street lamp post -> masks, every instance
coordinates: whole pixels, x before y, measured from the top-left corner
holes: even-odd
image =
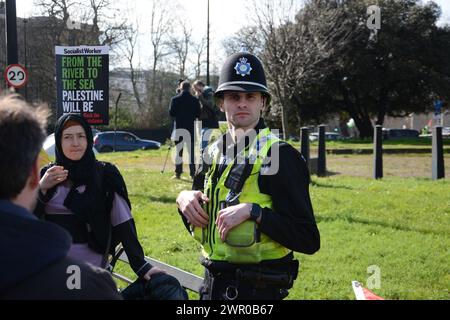
[[[18,64],[17,43],[17,35],[16,12],[16,0],[6,0],[6,34],[7,56],[7,65],[14,64]]]
[[[27,68],[27,24],[28,20],[27,19],[23,19],[24,27],[24,64],[26,70]],[[25,100],[28,100],[27,91],[27,85],[25,85]]]
[[[207,80],[207,86],[210,86],[210,80],[209,63],[210,43],[209,32],[210,34],[210,8],[210,2],[211,1],[207,0],[207,77],[206,82]]]
[[[117,123],[117,113],[118,103],[121,97],[122,93],[120,92],[116,100],[115,106],[115,110],[114,127],[114,148],[113,152],[116,152],[116,141]]]

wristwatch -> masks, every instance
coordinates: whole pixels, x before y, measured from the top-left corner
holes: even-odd
[[[252,207],[250,213],[250,220],[255,221],[261,216],[262,210],[260,206],[258,204],[254,203],[253,202]]]

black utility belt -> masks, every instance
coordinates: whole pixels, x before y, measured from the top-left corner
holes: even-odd
[[[245,264],[231,263],[227,261],[211,260],[205,257],[201,257],[200,263],[211,273],[235,273],[236,269],[262,272],[297,273],[299,266],[299,261],[293,259],[293,255],[291,251],[288,255],[281,259],[275,260],[265,260],[259,263],[251,264]]]
[[[245,265],[236,267],[236,265],[230,265],[226,268],[226,263],[221,263],[219,264],[215,263],[205,266],[212,277],[218,280],[233,280],[243,284],[249,284],[258,288],[275,287],[288,289],[292,287],[293,281],[297,278],[299,262],[296,259],[291,261],[283,262],[283,264],[271,265],[264,265],[258,264],[253,266],[251,265]]]
[[[235,279],[240,282],[248,283],[257,287],[268,287],[287,288],[291,288],[293,283],[293,279],[291,274],[287,272],[263,272],[259,271],[245,270],[237,269],[235,275]]]
[[[234,273],[228,272],[209,273],[209,276],[214,279],[214,283],[220,282],[225,283],[232,284],[237,287],[252,287],[256,289],[277,288],[283,288],[288,289],[292,287],[294,279],[293,275],[287,272],[271,272],[247,270],[236,269]]]
[[[74,214],[45,214],[45,220],[56,224],[63,228],[70,233],[74,244],[84,243],[88,243],[89,239],[89,234],[88,227],[87,223],[82,221]]]

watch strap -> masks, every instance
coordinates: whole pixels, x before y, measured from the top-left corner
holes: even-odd
[[[250,220],[255,221],[261,216],[262,209],[261,208],[258,204],[254,203],[253,202],[252,207],[250,213]]]

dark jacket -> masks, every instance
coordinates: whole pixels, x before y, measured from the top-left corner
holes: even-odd
[[[214,91],[209,87],[204,87],[202,94],[199,95],[198,98],[201,104],[201,111],[199,119],[202,121],[202,128],[219,128],[218,115],[218,111],[215,106],[214,97],[213,98]]]
[[[170,116],[174,117],[176,122],[176,129],[185,129],[191,132],[194,132],[194,122],[200,115],[200,109],[201,111],[199,100],[195,97],[191,95],[189,91],[182,91],[180,94],[172,98],[170,104],[169,110]]]
[[[66,257],[71,243],[71,238],[65,230],[51,223],[40,221],[24,208],[18,206],[7,200],[0,200],[0,299],[121,299],[114,282],[107,272],[84,263]],[[80,288],[69,289],[70,285],[76,284],[75,277],[79,269]]]

